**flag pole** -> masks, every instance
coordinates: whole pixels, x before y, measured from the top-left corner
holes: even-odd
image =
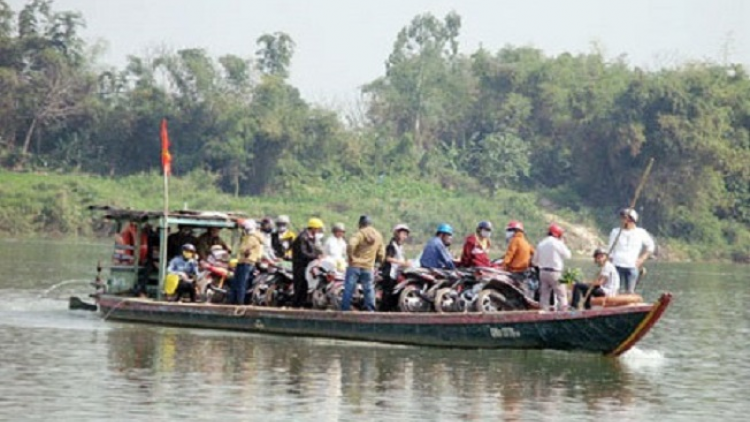
[[[159,260],[159,273],[157,297],[159,300],[163,300],[164,282],[166,275],[167,261],[167,240],[169,223],[168,219],[169,209],[169,185],[168,181],[171,174],[171,156],[169,152],[169,142],[166,119],[162,119],[160,128],[161,146],[161,159],[163,174],[163,214],[160,227],[161,233],[160,237]]]

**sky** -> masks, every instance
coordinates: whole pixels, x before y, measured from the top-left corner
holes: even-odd
[[[720,63],[740,63],[750,68],[750,2],[742,0],[428,0],[77,0],[55,0],[54,9],[80,11],[88,24],[82,35],[89,42],[106,41],[107,49],[102,58],[104,63],[122,68],[128,55],[146,55],[159,49],[204,48],[212,55],[234,54],[251,58],[257,49],[256,40],[262,33],[287,32],[296,43],[290,81],[308,101],[326,105],[346,104],[356,100],[360,87],[382,75],[397,33],[417,15],[429,12],[441,18],[453,10],[462,17],[460,51],[469,55],[481,46],[493,52],[507,45],[537,47],[549,55],[592,52],[595,46],[611,60],[624,54],[631,65],[652,69],[698,60],[708,60]],[[23,0],[5,0],[17,12],[27,2]]]

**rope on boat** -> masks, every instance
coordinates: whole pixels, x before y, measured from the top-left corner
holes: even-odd
[[[234,310],[234,316],[238,316],[239,317],[244,316],[246,311],[246,308],[247,307],[239,305],[241,306],[236,306]]]
[[[125,299],[120,299],[120,301],[107,312],[102,318],[102,319],[106,321],[109,317],[113,311],[114,311],[121,306],[120,305],[127,301],[127,298],[123,298]]]

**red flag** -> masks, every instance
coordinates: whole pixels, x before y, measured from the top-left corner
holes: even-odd
[[[170,144],[168,136],[167,125],[167,120],[162,118],[161,125],[161,144],[162,148],[161,153],[161,158],[164,174],[168,176],[171,175],[171,164],[172,158],[169,152],[169,148]]]

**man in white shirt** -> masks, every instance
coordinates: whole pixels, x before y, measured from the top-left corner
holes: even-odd
[[[555,305],[552,309],[562,310],[566,310],[568,305],[567,296],[565,285],[559,282],[564,269],[564,265],[563,260],[571,258],[571,253],[569,249],[562,240],[564,232],[561,227],[554,223],[549,226],[548,232],[548,236],[539,243],[532,259],[532,264],[538,266],[540,271],[540,304],[544,310],[550,308],[550,296],[554,292]]]
[[[572,307],[577,308],[582,297],[586,299],[584,305],[586,309],[591,309],[590,301],[591,297],[600,297],[604,296],[609,297],[616,296],[619,290],[620,284],[620,280],[618,272],[615,266],[609,261],[607,251],[602,248],[597,248],[593,254],[595,262],[601,269],[596,279],[591,285],[583,283],[576,283],[573,287]]]
[[[343,223],[335,223],[332,227],[332,236],[329,236],[326,241],[324,247],[324,253],[329,260],[334,263],[338,271],[342,271],[347,266],[347,256],[346,251],[347,247],[347,243],[344,238],[345,234],[345,227]]]
[[[645,229],[637,227],[638,213],[630,207],[620,210],[621,227],[612,229],[609,239],[609,249],[611,253],[610,259],[617,269],[620,280],[627,293],[635,293],[639,272],[644,262],[655,250],[654,240]]]

